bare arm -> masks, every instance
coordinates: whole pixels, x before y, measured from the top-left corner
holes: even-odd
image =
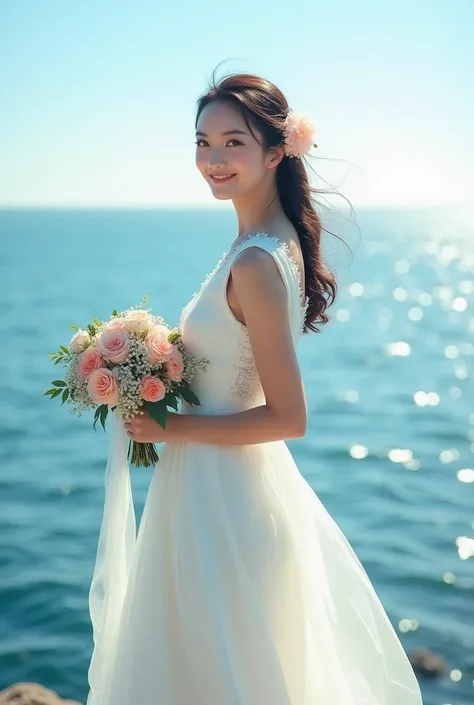
[[[266,404],[233,414],[207,416],[167,414],[167,440],[182,440],[221,445],[245,445],[300,437],[304,435],[306,428],[307,409],[303,384],[291,334],[290,323],[287,308],[287,293],[278,268],[272,256],[259,248],[251,247],[242,252],[236,259],[231,269],[236,297],[245,319],[257,369],[266,399]]]

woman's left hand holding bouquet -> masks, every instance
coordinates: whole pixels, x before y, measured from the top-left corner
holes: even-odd
[[[169,428],[163,428],[158,422],[153,419],[147,410],[145,410],[136,415],[129,421],[125,421],[123,424],[128,436],[134,441],[140,443],[160,443],[172,440]]]

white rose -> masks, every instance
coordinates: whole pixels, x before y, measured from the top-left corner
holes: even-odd
[[[144,332],[150,328],[152,324],[152,319],[149,313],[144,310],[133,310],[128,312],[123,320],[123,325],[126,330],[131,333],[140,333]]]
[[[82,352],[85,348],[89,346],[91,342],[91,338],[89,333],[85,330],[79,329],[72,337],[69,343],[68,347],[70,351],[74,353],[78,353]]]

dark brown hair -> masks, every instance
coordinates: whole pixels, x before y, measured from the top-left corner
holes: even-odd
[[[314,188],[310,185],[303,159],[290,157],[285,155],[277,167],[276,181],[278,193],[284,212],[298,233],[305,267],[305,294],[309,299],[304,332],[319,332],[318,324],[326,324],[329,319],[326,309],[334,302],[337,291],[337,283],[334,275],[324,262],[321,251],[321,231],[331,232],[322,226],[320,217],[316,209],[315,194],[332,192]],[[250,123],[260,131],[264,141],[263,148],[270,149],[281,145],[284,140],[284,121],[290,110],[287,101],[281,90],[267,79],[251,74],[232,74],[225,76],[216,82],[214,70],[209,89],[197,100],[196,128],[202,110],[211,103],[217,101],[226,101],[238,107],[250,131],[255,136]]]

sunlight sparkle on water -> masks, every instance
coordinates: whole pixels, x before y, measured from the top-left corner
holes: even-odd
[[[355,459],[363,459],[367,457],[369,451],[367,447],[359,444],[354,444],[349,447],[349,454]]]
[[[458,551],[459,556],[462,560],[466,560],[473,556],[474,556],[474,539],[466,536],[459,536],[456,540],[456,544]]]
[[[440,398],[438,394],[434,392],[427,393],[423,391],[419,391],[414,394],[414,400],[417,406],[421,407],[428,406],[435,406],[439,404]]]
[[[397,301],[401,302],[406,301],[408,297],[408,293],[405,289],[401,287],[397,287],[393,292],[393,298]]]
[[[419,295],[418,300],[420,304],[420,305],[425,306],[425,307],[430,305],[433,303],[433,299],[432,295],[426,292],[423,292]]]
[[[405,633],[411,631],[415,631],[419,628],[419,624],[418,620],[414,619],[408,619],[406,618],[399,621],[399,630],[403,633]]]
[[[462,380],[466,379],[468,376],[468,371],[467,366],[465,362],[461,360],[457,360],[454,364],[454,374],[457,379]]]
[[[362,296],[363,292],[364,292],[364,288],[362,284],[358,282],[355,282],[350,285],[349,290],[349,294],[352,296],[357,297]]]
[[[460,470],[459,470],[457,474],[459,481],[466,483],[474,483],[474,469],[468,468],[464,468]]]
[[[391,449],[388,453],[388,457],[392,462],[399,463],[405,463],[413,459],[413,452],[409,449]]]
[[[457,358],[459,354],[459,350],[457,346],[453,345],[449,345],[445,347],[444,352],[445,356],[449,359],[453,359]]]
[[[412,307],[408,312],[408,317],[413,321],[418,321],[422,319],[423,315],[423,310],[418,307]]]
[[[410,268],[410,263],[405,260],[401,260],[395,263],[395,271],[400,274],[404,274],[408,272]]]
[[[350,312],[346,309],[339,309],[336,313],[336,319],[341,322],[346,322],[349,320],[350,316]]]
[[[474,282],[467,280],[462,280],[462,281],[458,283],[458,288],[461,293],[466,294],[470,294],[474,293]]]
[[[439,456],[440,461],[446,465],[454,461],[459,459],[459,451],[455,448],[448,450],[442,450]]]
[[[411,355],[411,346],[407,343],[403,341],[397,341],[399,342],[390,343],[385,346],[385,350],[388,356],[394,356],[404,356],[403,357]]]
[[[448,264],[452,261],[458,258],[461,254],[459,248],[455,245],[446,245],[441,248],[440,254],[440,258],[444,264]]]
[[[463,297],[456,297],[452,302],[452,307],[454,310],[458,312],[462,312],[466,310],[468,306],[468,304],[467,300]]]
[[[450,304],[454,296],[454,293],[451,287],[438,285],[433,288],[432,292],[433,298],[443,301]]]
[[[344,400],[351,403],[357,403],[359,400],[359,393],[355,390],[347,390],[344,395]]]
[[[447,449],[440,452],[439,459],[443,464],[448,464],[459,458],[459,451],[456,449]]]

